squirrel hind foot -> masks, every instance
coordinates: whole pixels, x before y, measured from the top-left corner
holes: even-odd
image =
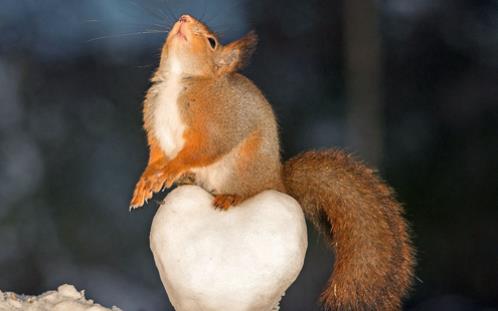
[[[233,206],[237,205],[243,201],[243,198],[239,195],[225,194],[221,194],[219,195],[215,195],[214,197],[213,204],[217,209],[226,210],[232,206]]]

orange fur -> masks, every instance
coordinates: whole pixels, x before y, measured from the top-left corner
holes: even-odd
[[[164,152],[159,148],[157,141],[153,137],[149,136],[148,142],[149,142],[150,151],[148,163],[146,168],[136,186],[130,205],[133,207],[138,206],[142,206],[144,202],[151,198],[154,193],[162,189],[164,182],[161,171],[167,162]]]
[[[258,148],[260,147],[261,141],[261,135],[259,131],[255,131],[245,140],[239,151],[238,156],[237,169],[243,171],[249,169],[250,165],[254,158],[254,156],[257,152]]]
[[[257,87],[248,79],[235,72],[246,64],[257,43],[257,36],[252,32],[240,39],[225,46],[220,44],[216,35],[200,22],[189,16],[182,16],[172,29],[162,49],[160,65],[152,79],[153,83],[144,102],[144,124],[150,148],[149,162],[136,187],[131,203],[132,208],[139,207],[163,186],[171,187],[174,182],[184,182],[197,184],[214,194],[213,206],[225,210],[264,190],[271,189],[288,193],[299,201],[308,219],[324,232],[330,245],[336,252],[334,270],[322,297],[325,307],[334,310],[399,310],[411,284],[415,260],[407,225],[403,217],[403,209],[394,197],[393,191],[375,175],[373,170],[354,160],[343,152],[331,150],[305,153],[294,158],[282,165],[276,119],[270,105]],[[178,109],[183,138],[181,143],[169,138],[179,138],[174,135],[156,136],[158,125],[153,120],[157,105],[167,105]],[[165,85],[176,91],[181,86],[176,102],[159,102],[159,94]],[[168,157],[158,141],[159,137],[168,143],[175,141],[179,147]]]
[[[222,194],[220,195],[215,195],[213,203],[216,208],[217,208],[225,210],[229,208],[238,204],[244,200],[241,196],[237,195]]]
[[[185,138],[186,144],[176,157],[167,162],[166,166],[163,169],[163,173],[165,177],[165,183],[168,188],[172,186],[175,181],[184,173],[195,167],[199,167],[206,166],[213,163],[221,156],[220,152],[209,145],[210,140],[207,136],[205,132],[197,131],[192,129],[187,131],[184,136]]]
[[[306,215],[324,234],[331,247],[336,250],[334,269],[327,286],[321,297],[323,303],[331,310],[400,310],[403,297],[407,295],[412,283],[415,262],[407,225],[403,217],[403,209],[396,200],[392,190],[376,176],[375,172],[347,154],[338,150],[326,150],[322,151],[311,151],[298,155],[284,164],[284,181],[289,192],[301,203]]]

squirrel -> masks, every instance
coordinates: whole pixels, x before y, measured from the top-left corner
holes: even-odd
[[[144,126],[150,151],[148,163],[135,188],[129,209],[141,207],[155,193],[176,183],[193,183],[213,194],[213,206],[225,210],[265,190],[271,189],[290,194],[300,203],[306,216],[325,236],[336,255],[332,274],[321,297],[324,307],[333,310],[399,310],[411,286],[415,261],[408,226],[403,216],[403,208],[396,200],[392,189],[381,180],[374,171],[341,150],[308,151],[281,164],[277,122],[272,108],[262,93],[248,78],[237,72],[246,65],[256,46],[258,39],[254,31],[227,45],[221,44],[217,35],[201,22],[190,15],[182,15],[172,28],[162,48],[159,66],[151,80],[152,84],[145,97],[143,110]]]

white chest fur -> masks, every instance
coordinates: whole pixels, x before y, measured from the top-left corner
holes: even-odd
[[[175,157],[182,148],[184,144],[183,134],[185,129],[185,125],[181,118],[178,103],[178,98],[182,87],[179,75],[173,74],[166,81],[161,83],[158,87],[158,93],[155,99],[154,106],[154,117],[153,121],[154,127],[154,133],[158,141],[161,148],[170,159]]]

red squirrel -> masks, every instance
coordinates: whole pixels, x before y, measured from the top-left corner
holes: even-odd
[[[247,63],[257,44],[257,35],[252,31],[240,39],[226,45],[220,44],[217,35],[201,22],[188,15],[183,15],[173,26],[162,48],[160,64],[152,79],[152,85],[146,95],[143,111],[144,123],[150,154],[147,166],[136,186],[130,205],[132,209],[140,207],[157,192],[176,183],[184,182],[196,184],[214,195],[213,205],[218,208],[227,209],[264,190],[272,189],[289,194],[301,204],[307,218],[324,234],[336,254],[333,272],[320,298],[326,309],[336,310],[399,310],[412,282],[415,261],[407,224],[403,217],[403,210],[390,188],[376,176],[375,172],[340,150],[309,151],[299,155],[282,164],[276,118],[270,105],[262,93],[248,78],[237,72]]]

